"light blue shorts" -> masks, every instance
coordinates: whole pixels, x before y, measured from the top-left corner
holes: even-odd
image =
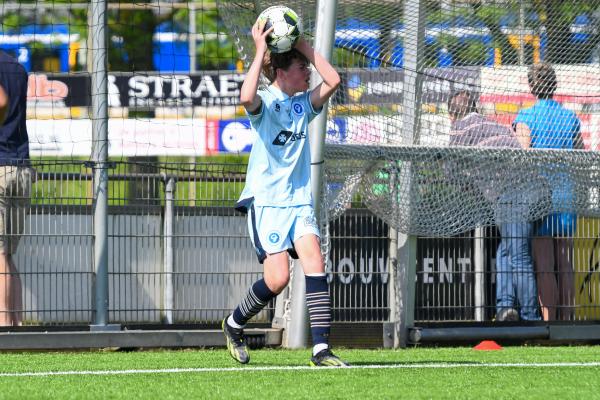
[[[259,262],[263,263],[267,255],[287,251],[293,258],[297,259],[298,257],[294,247],[294,242],[304,235],[311,234],[321,237],[312,206],[308,205],[285,207],[257,206],[253,204],[250,208],[248,215],[248,226],[250,237],[258,257]]]

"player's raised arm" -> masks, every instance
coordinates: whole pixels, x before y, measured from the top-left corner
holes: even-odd
[[[257,21],[252,28],[252,34],[256,48],[255,57],[249,69],[241,89],[240,102],[250,114],[257,111],[261,104],[261,100],[257,93],[259,79],[263,64],[265,55],[267,50],[266,37],[272,32],[273,28],[264,31],[265,21]]]
[[[324,105],[339,86],[341,81],[340,76],[331,64],[310,45],[304,38],[300,37],[295,45],[296,49],[306,56],[311,63],[313,64],[323,80],[311,93],[311,102],[314,108],[319,108]]]

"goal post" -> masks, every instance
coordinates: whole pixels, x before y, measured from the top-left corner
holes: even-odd
[[[419,144],[418,124],[420,120],[422,87],[423,54],[425,30],[425,7],[423,2],[419,0],[405,0],[404,16],[412,15],[405,19],[405,71],[403,109],[403,123],[401,134],[404,142],[408,144]],[[390,299],[391,318],[390,322],[393,326],[393,348],[404,347],[408,344],[408,330],[414,326],[414,309],[416,266],[416,236],[407,232],[398,234],[397,261],[393,276],[395,286],[394,291]],[[412,189],[412,180],[410,172],[406,183],[409,193]],[[398,197],[394,196],[393,203],[397,202]],[[390,229],[395,229],[394,224],[390,224]],[[394,204],[394,208],[402,206],[399,204]],[[410,170],[410,165],[405,167]],[[390,245],[394,245],[393,239]],[[411,206],[407,204],[410,211]]]
[[[93,142],[92,153],[92,158],[94,165],[94,200],[93,204],[94,246],[94,257],[95,279],[94,283],[95,303],[95,318],[93,328],[102,329],[108,325],[109,291],[108,264],[108,149],[108,100],[107,95],[108,65],[106,39],[107,3],[102,0],[95,0],[90,3],[92,25],[90,27],[92,41],[91,45],[92,61],[91,69],[92,133]]]
[[[323,227],[325,221],[321,221],[321,210],[323,197],[324,151],[328,114],[328,104],[324,104],[322,112],[309,124],[309,130],[311,153],[311,184],[314,209],[319,226]],[[291,312],[289,326],[284,333],[288,339],[283,341],[290,348],[306,347],[308,343],[308,317],[305,294],[305,277],[299,262],[294,261],[294,271],[291,284],[292,289]],[[318,0],[317,5],[317,15],[315,33],[314,48],[326,59],[331,61],[334,43],[337,10],[337,0]],[[313,87],[321,81],[317,72],[313,69],[310,82]],[[323,231],[321,234],[327,237],[328,233]]]

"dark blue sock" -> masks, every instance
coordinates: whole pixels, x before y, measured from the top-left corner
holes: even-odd
[[[310,322],[313,345],[322,344],[328,344],[329,340],[331,321],[331,303],[328,290],[328,286],[326,276],[306,276],[306,296]]]
[[[233,312],[233,320],[239,325],[244,326],[250,319],[261,311],[268,303],[272,299],[277,295],[268,288],[264,279],[260,279],[253,284],[246,297]]]

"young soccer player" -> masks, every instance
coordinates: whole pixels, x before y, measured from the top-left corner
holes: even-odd
[[[249,234],[260,263],[264,265],[264,277],[252,285],[247,296],[231,314],[223,320],[222,326],[231,356],[242,364],[249,363],[249,354],[243,335],[243,329],[247,322],[285,288],[289,281],[288,253],[295,258],[299,258],[306,276],[306,292],[313,343],[313,356],[309,364],[316,366],[343,366],[347,365],[332,353],[328,344],[331,315],[331,307],[324,267],[324,261],[320,251],[319,232],[312,204],[310,173],[311,156],[308,135],[308,124],[319,112],[340,84],[340,78],[336,70],[301,37],[291,51],[279,54],[267,52],[266,38],[273,28],[264,30],[264,22],[257,21],[251,29],[256,48],[255,56],[241,89],[240,99],[249,117],[252,129],[257,136],[250,155],[245,188],[235,208],[248,214]],[[310,63],[312,63],[323,80],[315,89],[309,91]],[[271,82],[270,86],[258,91],[259,77],[262,69]]]

